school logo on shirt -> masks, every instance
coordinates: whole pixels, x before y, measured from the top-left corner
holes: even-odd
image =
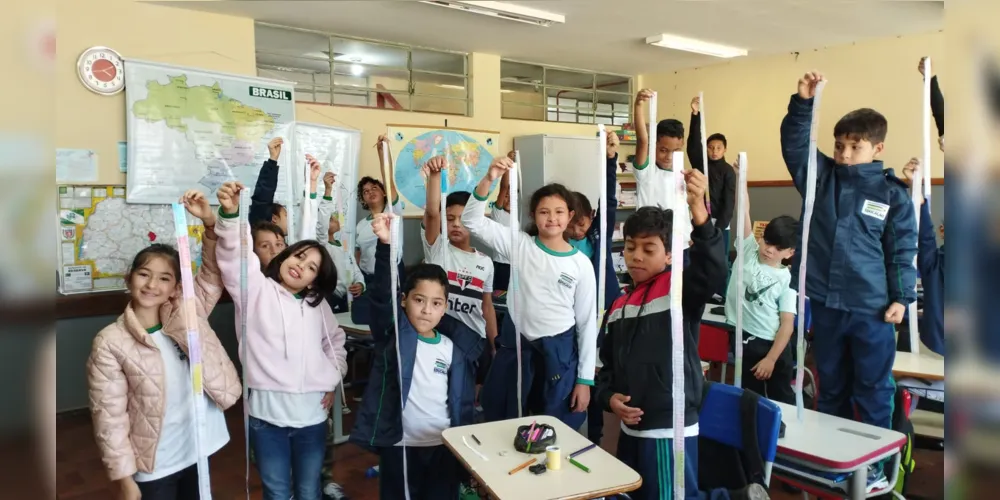
[[[862,214],[867,216],[876,218],[884,221],[889,211],[889,205],[866,199],[862,207]]]
[[[574,277],[566,273],[561,273],[558,282],[558,284],[566,288],[571,289],[573,288],[576,280]]]
[[[438,358],[435,362],[434,367],[434,372],[438,374],[447,375],[448,367],[447,363],[442,359]]]

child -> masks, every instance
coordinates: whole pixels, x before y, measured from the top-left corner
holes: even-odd
[[[672,256],[669,247],[672,236],[672,211],[646,206],[638,209],[624,223],[625,249],[624,254],[628,271],[636,287],[616,300],[606,318],[607,332],[601,347],[602,368],[598,374],[597,397],[606,411],[613,412],[622,419],[617,457],[642,475],[642,486],[629,495],[636,500],[656,500],[672,497],[672,445],[673,431],[671,337],[670,289]],[[722,240],[720,231],[711,225],[704,202],[705,177],[700,171],[690,170],[683,173],[688,183],[687,201],[694,219],[690,264],[684,271],[683,308],[685,315],[702,308],[726,275],[726,263],[721,257]],[[685,406],[685,498],[698,499],[698,410],[701,404],[704,379],[698,358],[697,335],[685,320],[684,344]],[[755,483],[738,495],[745,498],[767,498],[766,490]],[[711,492],[711,498],[729,498],[731,494],[723,489]]]
[[[449,194],[446,199],[447,238],[441,238],[441,218],[440,207],[442,171],[448,167],[444,156],[429,159],[422,169],[426,179],[426,202],[422,228],[422,242],[426,263],[438,265],[446,271],[449,285],[447,314],[462,322],[488,341],[489,349],[484,349],[477,369],[476,382],[480,386],[485,379],[494,350],[494,344],[497,334],[497,319],[492,300],[494,270],[492,261],[488,257],[471,246],[469,231],[462,224],[462,214],[470,196],[469,192],[457,192]]]
[[[729,281],[725,310],[727,323],[735,327],[739,294],[743,294],[742,313],[743,344],[742,386],[770,399],[788,404],[795,404],[795,395],[792,385],[794,359],[789,344],[795,326],[794,322],[797,308],[796,293],[790,287],[791,272],[781,263],[793,256],[798,242],[798,221],[788,216],[779,216],[768,222],[763,235],[763,247],[759,244],[752,231],[748,192],[744,189],[744,197],[747,201],[743,215],[745,236],[740,242],[744,266],[742,284],[734,280]]]
[[[600,312],[607,311],[621,294],[621,289],[613,265],[611,255],[612,239],[617,213],[616,187],[617,183],[617,148],[619,144],[618,136],[610,130],[607,134],[607,162],[605,171],[607,191],[606,196],[608,208],[606,223],[606,238],[604,245],[607,257],[605,264],[605,296]],[[601,245],[599,225],[594,225],[593,220],[600,218],[600,212],[594,212],[589,201],[583,193],[575,192],[576,204],[575,215],[568,228],[566,234],[569,243],[590,259],[597,279],[600,266],[600,250]],[[595,386],[591,386],[587,420],[588,429],[587,436],[593,442],[599,444],[603,435],[603,409],[597,401],[595,395]],[[601,335],[599,331],[597,348],[600,348]],[[600,359],[595,364],[600,369]]]
[[[341,229],[339,218],[334,212],[332,193],[336,175],[332,172],[327,172],[323,178],[325,190],[323,198],[319,206],[319,214],[317,225],[317,239],[325,242],[325,247],[333,259],[337,269],[338,280],[335,293],[327,298],[334,313],[346,312],[348,309],[347,292],[356,298],[363,293],[365,284],[364,277],[351,254],[344,249],[340,241],[336,239],[336,235]]]
[[[817,403],[819,411],[847,418],[853,418],[852,401],[863,422],[885,428],[890,427],[894,389],[891,373],[895,352],[894,324],[900,323],[907,305],[915,300],[917,234],[912,204],[904,183],[875,159],[883,149],[888,122],[882,115],[872,109],[858,109],[844,116],[834,127],[835,151],[833,159],[817,152],[816,191],[808,258],[808,279],[805,292],[810,299],[813,327],[819,333],[813,341],[818,377],[823,383]],[[824,77],[812,71],[798,80],[798,93],[792,95],[786,116],[781,124],[781,148],[786,165],[800,194],[805,195],[812,107],[816,86]],[[797,283],[798,261],[802,251],[796,251],[791,283]]]
[[[382,151],[387,145],[387,140],[384,135],[380,135],[376,146],[379,156],[380,170],[382,174],[382,181],[366,176],[358,182],[357,196],[362,208],[371,212],[366,218],[358,222],[355,235],[356,241],[356,260],[365,276],[366,283],[370,281],[375,265],[374,257],[377,239],[372,229],[372,222],[374,215],[389,210],[398,215],[402,215],[403,204],[399,199],[395,184],[393,184],[391,196],[393,201],[390,209],[385,189],[386,167],[383,163]],[[388,166],[390,177],[394,174],[391,157]]]
[[[237,221],[241,183],[228,181],[220,189],[219,260],[223,281],[236,305],[237,323],[245,316],[247,345],[244,362],[247,384],[252,391],[249,398],[250,437],[266,500],[288,500],[293,494],[297,500],[318,500],[321,496],[320,479],[325,449],[328,409],[332,406],[334,391],[347,369],[344,333],[324,299],[336,286],[336,269],[330,257],[318,241],[304,239],[290,246],[271,261],[265,271],[260,271],[256,255],[249,254],[247,283],[248,302],[246,311],[241,307],[240,236]],[[319,163],[311,158],[310,192],[314,193],[320,168]],[[314,197],[307,197],[303,205],[311,206]],[[310,227],[311,221],[303,221],[303,227]]]
[[[285,207],[273,201],[278,182],[279,166],[277,162],[283,145],[283,140],[280,136],[269,140],[268,147],[270,158],[264,162],[259,174],[251,199],[250,213],[248,217],[250,224],[254,225],[260,222],[269,222],[278,226],[283,233],[287,233],[287,211]]]
[[[136,254],[126,278],[126,283],[132,298],[117,321],[101,330],[96,337],[87,364],[89,395],[95,435],[105,469],[123,500],[186,500],[199,498],[197,463],[198,457],[191,434],[194,427],[191,409],[194,403],[187,359],[189,349],[180,278],[181,266],[177,250],[167,245],[155,243]],[[185,193],[181,200],[190,213],[204,222],[202,264],[194,280],[195,302],[202,360],[204,395],[207,399],[203,451],[214,453],[228,442],[229,437],[223,413],[240,398],[241,388],[238,373],[208,321],[208,317],[223,292],[216,256],[215,216],[203,193],[193,190]]]
[[[514,165],[508,157],[494,158],[486,176],[479,182],[462,215],[462,223],[497,254],[510,260],[514,254],[520,267],[519,288],[512,313],[507,316],[495,344],[497,351],[483,387],[481,399],[486,421],[517,417],[517,398],[521,398],[525,412],[555,416],[575,429],[583,424],[593,382],[596,358],[597,324],[596,286],[592,264],[564,239],[564,232],[573,215],[571,206],[573,195],[561,184],[549,184],[538,189],[531,197],[529,213],[533,223],[527,234],[522,232],[512,236],[510,230],[485,217],[486,200],[492,184]],[[516,335],[522,335],[521,356],[523,361],[522,394],[517,394],[517,368]]]
[[[251,226],[251,233],[253,245],[253,251],[257,256],[261,264],[261,270],[265,269],[271,260],[285,249],[287,245],[285,231],[276,223],[265,221],[258,221]]]
[[[494,221],[505,227],[509,226],[510,220],[510,196],[509,173],[505,173],[501,179],[498,194],[496,200],[489,205],[490,211],[489,218]],[[493,257],[494,273],[494,289],[505,291],[508,289],[510,276],[510,264],[507,259],[494,253]],[[511,150],[508,154],[508,158],[514,161],[516,158],[515,150]]]
[[[725,158],[727,147],[727,139],[722,133],[714,133],[708,137],[706,145],[708,160],[709,199],[711,203],[711,211],[710,216],[715,226],[722,231],[724,244],[724,257],[728,263],[729,257],[729,251],[732,247],[730,243],[730,224],[735,210],[737,175]],[[700,102],[697,96],[692,99],[691,104],[692,113],[690,123],[690,133],[687,143],[687,152],[692,168],[703,172]]]
[[[394,214],[380,213],[373,218],[373,232],[378,236],[374,280],[369,284],[374,310],[371,332],[376,343],[370,379],[350,439],[353,443],[376,452],[380,457],[380,499],[397,500],[405,497],[402,446],[405,442],[409,491],[411,500],[434,500],[456,498],[464,471],[451,453],[442,443],[441,433],[447,428],[473,424],[474,412],[476,364],[484,348],[483,338],[460,321],[446,315],[449,283],[445,270],[434,264],[418,264],[410,271],[404,284],[398,312],[393,310],[390,269],[389,224]],[[398,317],[398,331],[394,331],[392,319]],[[399,368],[401,362],[403,371],[401,388]],[[400,408],[402,398],[406,404]]]

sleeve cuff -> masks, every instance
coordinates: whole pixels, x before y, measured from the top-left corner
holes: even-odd
[[[638,165],[634,164],[634,169],[637,170],[642,170],[648,167],[650,162],[649,156],[647,152],[647,158],[645,162],[641,165]]]
[[[488,198],[488,195],[483,197],[481,197],[474,189],[473,191],[473,195],[475,199],[484,202],[486,202]]]
[[[234,219],[238,217],[239,217],[239,212],[237,209],[237,212],[232,214],[228,214],[223,211],[221,205],[218,212],[220,218],[223,219]]]
[[[323,198],[322,199],[326,201],[333,201],[333,198],[330,196],[323,196]]]
[[[716,229],[710,218],[704,224],[698,225],[694,225],[692,222],[692,239],[700,239],[705,240],[711,238]]]
[[[576,378],[576,384],[580,384],[590,386],[594,386],[594,381],[580,378]]]
[[[317,199],[317,193],[314,192],[310,194],[310,199]]]

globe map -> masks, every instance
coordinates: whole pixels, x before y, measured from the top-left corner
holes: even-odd
[[[429,158],[447,153],[448,167],[442,178],[442,192],[472,191],[488,170],[493,158],[487,149],[476,140],[459,132],[446,130],[436,130],[421,134],[408,141],[398,154],[395,167],[395,181],[398,189],[411,204],[423,210],[426,204],[425,180],[421,173],[421,168]]]

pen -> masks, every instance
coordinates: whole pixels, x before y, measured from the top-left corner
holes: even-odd
[[[585,447],[569,455],[569,458],[574,458],[596,447],[596,444],[592,444],[590,445]]]
[[[569,462],[579,468],[585,472],[589,473],[590,469],[578,462],[574,459],[573,458],[569,458]]]
[[[471,434],[472,439],[479,445],[481,446],[482,444],[478,438],[473,434],[472,436]]]
[[[508,475],[512,475],[532,464],[538,459],[534,458],[533,458],[528,461],[520,465],[509,472]]]

